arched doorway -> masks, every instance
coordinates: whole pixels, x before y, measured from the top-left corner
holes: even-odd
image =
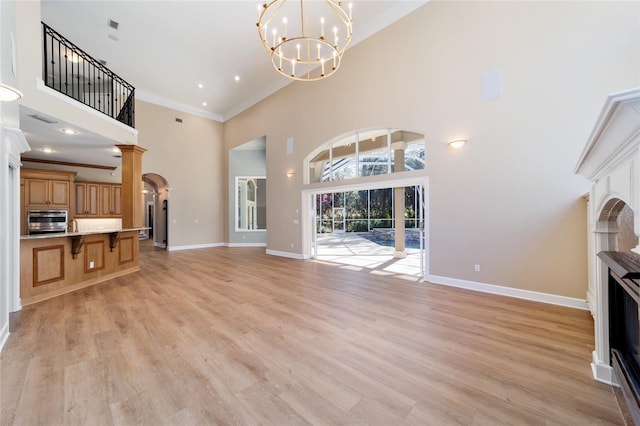
[[[612,198],[606,202],[599,213],[596,228],[596,232],[603,235],[600,241],[600,249],[606,251],[617,251],[626,252],[638,246],[638,238],[635,234],[634,229],[634,212],[628,204],[619,198]]]
[[[144,183],[143,196],[143,215],[142,222],[144,226],[149,228],[146,234],[147,238],[153,242],[153,246],[165,249],[168,247],[169,239],[169,193],[170,189],[168,181],[162,176],[154,173],[147,173],[142,175],[142,179]]]

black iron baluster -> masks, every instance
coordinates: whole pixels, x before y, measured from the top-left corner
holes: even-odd
[[[134,123],[134,88],[96,60],[88,55],[42,21],[43,35],[43,55],[44,59],[43,70],[43,79],[47,86],[132,127]]]
[[[62,86],[61,82],[62,80],[62,76],[61,57],[60,42],[57,40],[55,40],[59,42],[57,43],[58,49],[58,54],[57,58],[58,66],[58,91],[62,92]]]
[[[48,52],[47,45],[47,36],[46,25],[43,24],[43,46],[44,58],[43,63],[44,69],[43,69],[45,85],[48,86],[48,65],[47,50]]]

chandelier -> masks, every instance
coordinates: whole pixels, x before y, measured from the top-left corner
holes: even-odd
[[[341,1],[331,0],[310,1],[306,0],[271,0],[264,0],[258,7],[258,17],[257,26],[260,38],[271,59],[274,68],[283,75],[294,80],[313,81],[325,78],[333,74],[338,68],[345,50],[351,40],[352,32],[352,3],[345,11]]]

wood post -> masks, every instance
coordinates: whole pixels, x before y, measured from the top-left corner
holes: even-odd
[[[142,178],[142,156],[146,149],[136,145],[115,145],[121,150],[122,156],[122,228],[126,229],[142,227],[142,218],[143,210],[142,191],[143,187]]]

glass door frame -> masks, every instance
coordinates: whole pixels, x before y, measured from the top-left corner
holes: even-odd
[[[429,238],[430,214],[429,195],[430,179],[421,171],[419,175],[405,178],[371,182],[337,181],[320,184],[304,185],[302,192],[302,237],[303,259],[315,259],[317,255],[317,216],[318,212],[317,199],[317,194],[355,191],[359,190],[417,186],[421,188],[419,203],[422,207],[418,216],[421,221],[421,256],[422,281],[428,281],[430,274],[429,251]]]

